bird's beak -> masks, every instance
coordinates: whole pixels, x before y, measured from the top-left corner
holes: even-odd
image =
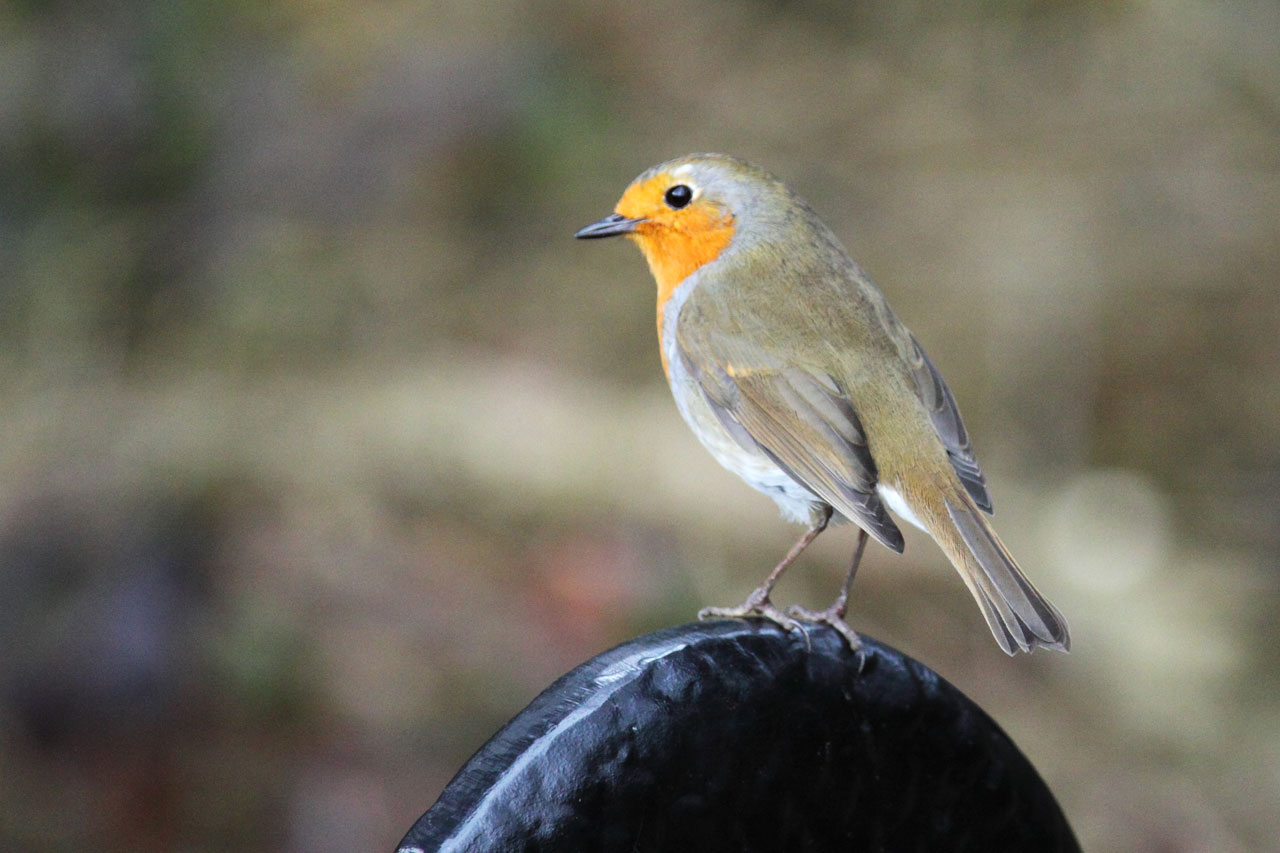
[[[574,236],[581,239],[593,239],[627,234],[633,232],[638,225],[646,221],[644,218],[628,218],[620,214],[614,213],[597,222],[580,229]]]

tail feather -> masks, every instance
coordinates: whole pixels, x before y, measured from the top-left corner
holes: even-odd
[[[958,491],[946,499],[946,507],[957,536],[939,536],[939,542],[959,571],[982,611],[997,641],[1006,652],[1029,651],[1038,646],[1067,651],[1070,644],[1067,624],[1059,612],[1028,580],[980,511],[967,494]]]

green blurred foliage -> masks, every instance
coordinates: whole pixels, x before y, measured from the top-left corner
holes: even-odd
[[[244,0],[27,1],[0,6],[0,582],[0,847],[19,849],[389,849],[483,739],[563,670],[619,641],[742,597],[792,540],[770,503],[718,469],[681,425],[657,364],[652,283],[629,246],[574,244],[569,235],[609,211],[629,180],[649,164],[693,150],[724,150],[761,162],[809,197],[928,347],[958,396],[993,484],[1000,533],[1073,623],[1073,655],[1005,660],[933,544],[911,535],[905,558],[873,552],[859,578],[854,623],[929,663],[993,711],[1053,785],[1088,849],[1245,851],[1280,836],[1277,562],[1280,541],[1280,13],[1273,3],[964,2],[960,4],[800,2],[248,2]],[[852,537],[827,533],[781,595],[817,605],[833,592]]]

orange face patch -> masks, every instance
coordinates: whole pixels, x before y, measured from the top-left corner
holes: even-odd
[[[628,188],[614,211],[628,218],[645,218],[628,237],[642,250],[658,288],[657,321],[659,336],[662,332],[664,306],[679,283],[700,267],[716,258],[730,242],[735,228],[733,216],[698,195],[683,208],[673,209],[664,202],[664,194],[673,186],[682,182],[668,173],[662,173]],[[668,366],[663,353],[664,369]]]

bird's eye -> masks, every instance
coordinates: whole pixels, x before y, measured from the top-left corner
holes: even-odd
[[[693,197],[693,193],[690,187],[684,184],[676,184],[667,190],[664,196],[664,201],[670,208],[678,210],[689,204]]]

